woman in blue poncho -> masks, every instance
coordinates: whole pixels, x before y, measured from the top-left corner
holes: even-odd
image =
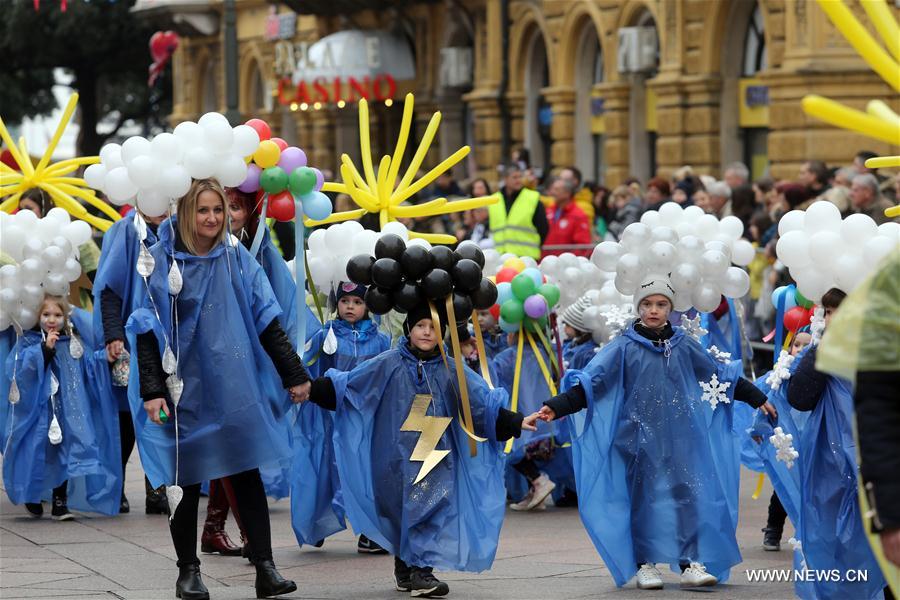
[[[248,538],[251,560],[256,568],[256,596],[267,597],[295,591],[297,585],[282,578],[273,564],[268,507],[259,467],[286,465],[291,453],[278,421],[290,406],[287,395],[277,390],[288,389],[295,402],[307,397],[310,380],[279,321],[281,311],[264,271],[242,246],[232,246],[225,225],[225,193],[215,180],[197,180],[178,202],[178,213],[159,228],[159,241],[150,251],[153,261],[142,259],[142,268],[151,271],[144,307],[134,312],[126,328],[130,345],[137,348],[137,357],[132,355],[131,376],[139,376],[139,386],[128,386],[141,458],[152,484],[175,485],[166,492],[181,489],[184,497],[174,507],[170,527],[180,569],[175,592],[179,597],[209,598],[200,576],[197,554],[197,512],[201,481],[229,476]],[[140,398],[130,392],[139,387]]]
[[[156,229],[166,216],[150,217],[140,215],[145,224],[136,223],[137,211],[132,209],[120,220],[115,222],[103,236],[102,248],[93,285],[94,325],[97,341],[93,350],[102,354],[118,373],[125,373],[130,349],[126,347],[125,325],[131,313],[141,305],[145,292],[144,283],[135,269],[141,242],[138,229],[146,227],[146,238],[143,242],[149,247],[156,243]],[[111,377],[109,386],[118,403],[122,470],[124,483],[126,466],[135,444],[135,437],[126,390],[120,377]],[[152,489],[145,475],[145,514],[168,514],[169,510],[164,489]],[[123,489],[121,500],[120,513],[126,513],[131,510]]]
[[[795,590],[798,596],[807,600],[834,600],[846,598],[881,598],[886,583],[866,537],[857,494],[857,464],[856,445],[853,435],[853,396],[850,382],[815,370],[818,346],[811,346],[798,360],[798,364],[788,383],[787,400],[796,411],[809,412],[809,417],[800,433],[798,448],[799,486],[800,551],[795,558],[795,567],[819,572],[835,570],[843,577],[809,581],[795,580]],[[824,294],[821,303],[825,311],[825,328],[845,296],[841,290],[833,288]],[[867,572],[867,580],[843,576],[858,570]]]
[[[477,446],[477,456],[470,456],[469,439],[460,426],[456,375],[445,368],[438,345],[443,334],[433,327],[430,309],[424,305],[410,311],[404,324],[405,334],[396,347],[344,373],[333,369],[314,381],[310,399],[318,405],[336,411],[334,437],[337,465],[343,489],[344,507],[354,530],[366,535],[394,555],[396,588],[417,597],[446,596],[450,587],[435,578],[431,569],[480,571],[491,567],[504,514],[503,460],[498,442],[519,435],[522,429],[533,430],[536,413],[526,419],[503,408],[507,400],[504,390],[490,390],[482,378],[466,367],[465,375],[476,434],[490,440]]]
[[[320,546],[325,538],[345,528],[345,515],[342,506],[340,481],[337,474],[332,443],[333,414],[311,403],[300,406],[294,429],[294,451],[291,502],[292,524],[298,543]],[[323,375],[330,369],[349,371],[361,363],[390,349],[390,340],[387,335],[378,331],[377,326],[369,317],[364,301],[366,286],[344,282],[337,287],[334,298],[338,317],[328,323],[313,337],[304,359],[312,377]],[[356,550],[361,553],[385,553],[382,548],[364,536],[360,536]]]
[[[666,278],[657,275],[643,282],[635,295],[635,309],[641,318],[606,345],[582,371],[568,371],[564,381],[565,392],[547,402],[540,412],[543,419],[550,420],[588,408],[571,426],[580,514],[593,541],[619,587],[637,573],[637,586],[642,589],[662,589],[663,581],[655,563],[668,563],[674,571],[681,572],[681,584],[686,587],[716,585],[741,558],[736,539],[739,459],[731,421],[731,398],[771,411],[763,394],[740,375],[740,363],[719,363],[681,329],[673,330],[668,320],[676,294]],[[701,395],[701,384],[708,389]]]
[[[20,400],[9,408],[8,435],[4,437],[3,482],[8,495],[13,504],[24,504],[32,517],[41,517],[43,513],[41,501],[49,497],[52,501],[51,515],[54,520],[69,520],[73,518],[68,508],[110,515],[118,514],[121,489],[121,481],[115,401],[109,393],[91,381],[93,369],[87,363],[95,359],[84,347],[92,345],[90,316],[80,309],[71,310],[65,298],[47,295],[40,308],[38,325],[20,337],[7,362],[7,376],[16,382]]]

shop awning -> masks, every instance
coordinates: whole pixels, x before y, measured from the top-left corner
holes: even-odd
[[[402,37],[383,30],[350,30],[335,33],[322,38],[310,46],[306,63],[298,65],[299,69],[294,74],[295,81],[310,80],[320,77],[330,80],[351,77],[358,79],[366,77],[373,78],[388,73],[396,82],[415,79],[415,61],[409,43]]]

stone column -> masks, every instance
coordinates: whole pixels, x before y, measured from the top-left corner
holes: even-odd
[[[629,160],[629,109],[630,83],[621,81],[614,81],[595,84],[594,89],[604,101],[604,121],[605,125],[604,142],[604,156],[606,163],[606,178],[607,186],[614,186],[623,182],[630,175]]]
[[[471,155],[474,159],[476,167],[475,177],[483,177],[493,184],[497,178],[496,166],[504,159],[501,155],[501,129],[500,110],[496,93],[492,93],[482,90],[476,90],[464,96],[472,115],[474,127],[474,143]]]
[[[551,135],[552,139],[550,163],[554,168],[569,166],[575,163],[575,89],[571,87],[549,87],[543,89],[542,93],[552,109],[553,117],[551,128]]]

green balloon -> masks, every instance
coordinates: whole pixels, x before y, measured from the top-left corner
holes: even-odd
[[[313,191],[316,181],[316,174],[310,167],[299,167],[292,172],[289,177],[289,185],[293,194],[297,196],[303,196]]]
[[[504,320],[510,323],[520,323],[525,316],[524,308],[523,304],[518,299],[512,298],[503,303],[500,310],[501,316]]]
[[[538,293],[545,298],[551,310],[559,302],[560,296],[560,292],[558,286],[549,283],[545,283],[538,288]]]
[[[269,194],[276,194],[285,190],[288,186],[288,176],[281,167],[274,166],[263,170],[260,176],[260,187]]]
[[[511,282],[511,288],[514,296],[523,302],[537,290],[533,279],[529,276],[525,274],[520,274],[515,276]]]
[[[536,319],[530,317],[526,317],[524,324],[526,330],[533,333],[539,330],[547,329],[546,328],[548,324],[548,319],[545,315]]]
[[[808,299],[800,293],[798,288],[795,292],[795,300],[798,305],[804,308],[808,309],[812,307],[814,303]]]

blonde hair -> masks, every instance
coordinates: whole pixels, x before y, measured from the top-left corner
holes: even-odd
[[[198,255],[197,244],[196,216],[200,194],[205,191],[211,191],[217,194],[221,199],[223,211],[228,209],[224,189],[215,179],[199,179],[193,181],[190,188],[186,194],[178,200],[177,207],[178,218],[177,222],[178,232],[185,247],[193,255]],[[218,242],[224,242],[226,238],[226,224],[223,218],[221,230],[218,236]]]
[[[630,199],[632,194],[628,186],[620,185],[615,188],[611,194],[613,198]]]
[[[55,295],[45,294],[44,298],[40,306],[38,316],[43,313],[44,307],[47,303],[55,303],[63,314],[63,323],[59,333],[62,334],[70,327],[70,323],[69,316],[72,310],[71,305],[65,297]]]

